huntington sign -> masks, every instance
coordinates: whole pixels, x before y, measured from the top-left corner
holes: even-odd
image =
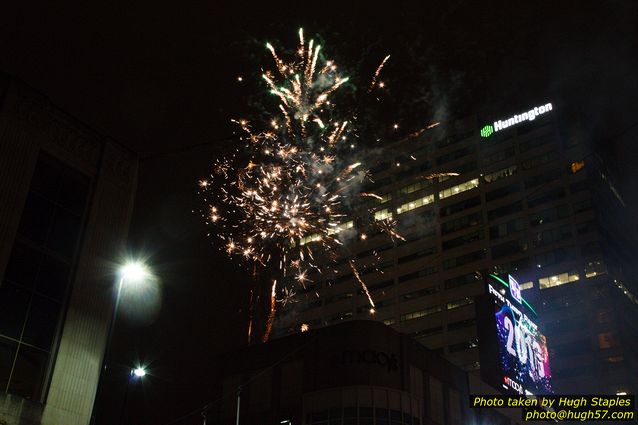
[[[526,112],[512,116],[513,117],[503,120],[496,120],[493,125],[485,125],[480,131],[481,137],[487,138],[494,133],[509,127],[528,121],[533,121],[537,117],[551,111],[553,108],[551,102],[544,105],[535,107]]]

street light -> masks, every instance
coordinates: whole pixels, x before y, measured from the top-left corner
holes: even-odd
[[[146,371],[144,367],[138,367],[130,371],[125,391],[124,398],[120,412],[120,417],[118,425],[123,425],[124,421],[128,399],[129,389],[130,385],[132,381],[138,381],[142,379],[146,375]]]
[[[146,374],[146,370],[140,366],[132,371],[133,374],[139,378],[144,377]]]
[[[105,351],[101,366],[91,420],[91,424],[96,424],[96,407],[101,387],[108,364],[112,339],[113,335],[114,326],[116,322],[120,301],[122,289],[125,283],[135,285],[139,284],[149,278],[151,274],[147,266],[141,262],[137,261],[129,261],[120,267],[118,274],[119,276],[113,309],[109,323]],[[146,373],[144,369],[138,367],[131,372],[131,375],[135,374],[135,376],[139,378],[143,377]]]

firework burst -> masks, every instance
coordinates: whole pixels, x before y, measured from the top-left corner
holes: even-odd
[[[279,55],[273,45],[267,42],[266,47],[274,61],[274,68],[263,72],[262,77],[270,92],[278,102],[263,126],[242,119],[232,120],[240,129],[241,147],[234,154],[216,161],[209,179],[199,181],[200,191],[206,194],[205,220],[215,228],[214,234],[222,241],[222,247],[228,255],[250,264],[277,270],[278,280],[272,282],[266,333],[266,340],[276,313],[276,304],[288,305],[295,296],[294,286],[306,287],[308,269],[320,269],[314,262],[317,255],[331,260],[348,255],[346,241],[367,238],[363,232],[357,239],[353,222],[348,220],[354,199],[363,197],[381,200],[379,195],[357,190],[368,176],[361,159],[357,160],[353,116],[341,116],[332,99],[350,79],[342,75],[334,61],[323,59],[320,45],[304,38],[303,30],[299,30],[299,45],[290,61]],[[395,230],[394,221],[366,219],[393,238],[403,239]],[[348,262],[374,310],[374,302],[359,274],[354,260]],[[370,87],[374,85],[381,70],[390,56],[386,56],[375,72]],[[353,158],[348,163],[343,158]]]

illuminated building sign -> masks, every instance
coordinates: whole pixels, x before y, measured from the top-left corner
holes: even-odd
[[[533,121],[537,117],[551,111],[553,108],[551,102],[544,105],[535,107],[526,112],[512,116],[513,117],[503,120],[496,120],[493,125],[485,125],[480,131],[480,135],[485,138],[498,131],[527,121]]]
[[[514,277],[508,276],[507,281],[491,274],[486,279],[486,295],[477,304],[477,313],[482,379],[496,388],[500,388],[507,393],[533,395],[547,394],[552,392],[551,375],[546,337],[540,332],[537,323],[537,314],[528,302],[522,297],[518,283]]]

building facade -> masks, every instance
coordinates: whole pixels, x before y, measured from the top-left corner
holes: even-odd
[[[485,423],[507,425],[514,423],[511,419],[491,409],[470,409],[468,380],[466,373],[410,338],[378,322],[354,320],[249,347],[222,360],[227,373],[223,381],[222,399],[214,422],[222,424],[241,423],[327,425],[395,425],[474,424]],[[521,412],[513,412],[518,418]]]
[[[0,77],[0,423],[11,425],[18,424],[85,425],[89,422],[105,347],[111,310],[111,289],[114,277],[114,267],[121,254],[127,234],[137,176],[137,158],[131,152],[91,130],[55,107],[45,98],[31,89],[7,76]]]
[[[340,273],[327,276],[319,270],[310,270],[305,290],[300,291],[298,303],[285,308],[276,330],[280,333],[298,332],[301,326],[313,328],[355,318],[373,318],[411,336],[472,374],[472,382],[480,388],[478,342],[474,298],[484,293],[485,273],[512,274],[521,284],[521,289],[539,310],[540,322],[548,339],[556,391],[565,393],[582,392],[635,392],[636,381],[629,377],[638,375],[638,342],[636,285],[632,273],[627,273],[629,241],[622,243],[622,200],[607,176],[603,163],[584,139],[582,131],[550,104],[536,109],[544,113],[527,113],[504,121],[494,117],[501,127],[479,125],[477,118],[459,121],[449,128],[438,127],[383,149],[384,160],[369,161],[374,180],[361,188],[380,197],[359,205],[341,226],[344,230],[366,228],[361,211],[372,209],[375,220],[394,219],[404,240],[374,231],[349,246],[377,306],[372,309],[343,257],[330,265]],[[313,243],[311,235],[300,243]]]

